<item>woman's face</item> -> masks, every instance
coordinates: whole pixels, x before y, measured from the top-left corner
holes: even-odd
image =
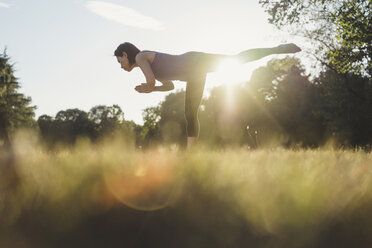
[[[123,53],[123,56],[119,57],[121,56],[116,56],[117,58],[118,63],[121,65],[121,68],[129,72],[134,68],[129,64],[129,59],[128,61],[127,54],[125,53]]]

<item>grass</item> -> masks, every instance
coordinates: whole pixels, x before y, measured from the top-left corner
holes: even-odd
[[[136,150],[127,143],[111,140],[94,146],[83,140],[75,146],[48,151],[40,145],[34,136],[24,135],[15,142],[15,160],[7,160],[7,154],[0,155],[2,172],[0,176],[0,247],[245,247],[372,247],[372,154],[361,151],[339,150],[328,148],[312,150],[259,149],[255,150],[238,149],[212,150],[202,148],[189,154],[172,148],[160,148],[146,151]]]

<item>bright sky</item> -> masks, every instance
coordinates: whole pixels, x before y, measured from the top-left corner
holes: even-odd
[[[126,41],[132,42],[142,50],[152,50],[174,54],[179,54],[190,51],[232,54],[251,48],[276,46],[281,43],[289,41],[287,35],[275,30],[273,26],[267,23],[267,16],[257,1],[245,0],[123,0],[97,1],[73,0],[56,1],[44,0],[0,0],[0,52],[7,46],[7,53],[15,64],[16,74],[21,84],[21,92],[32,98],[32,103],[37,106],[36,117],[45,114],[55,116],[58,111],[70,108],[78,108],[88,112],[92,106],[118,104],[123,110],[126,119],[142,124],[142,110],[147,107],[157,105],[170,92],[156,92],[148,94],[139,94],[133,89],[136,85],[146,81],[138,68],[129,73],[121,69],[112,53],[118,45]],[[240,66],[232,71],[209,74],[207,81],[205,97],[209,89],[220,84],[233,73],[235,82],[249,80],[251,71],[274,57],[270,56],[266,59]],[[176,89],[185,88],[185,82],[175,82]]]

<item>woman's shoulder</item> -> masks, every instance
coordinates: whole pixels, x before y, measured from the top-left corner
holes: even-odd
[[[149,61],[151,63],[152,63],[157,53],[158,52],[147,50],[142,50],[144,51],[140,51],[136,56],[136,60],[139,59],[145,59]]]

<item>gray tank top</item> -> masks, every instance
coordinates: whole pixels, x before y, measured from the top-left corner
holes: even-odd
[[[201,60],[201,56],[205,53],[199,52],[189,52],[179,55],[172,55],[153,51],[151,52],[155,52],[155,57],[151,65],[151,67],[156,79],[160,81],[165,80],[174,80],[187,81],[192,79],[201,74],[201,71],[199,67],[199,64]]]

